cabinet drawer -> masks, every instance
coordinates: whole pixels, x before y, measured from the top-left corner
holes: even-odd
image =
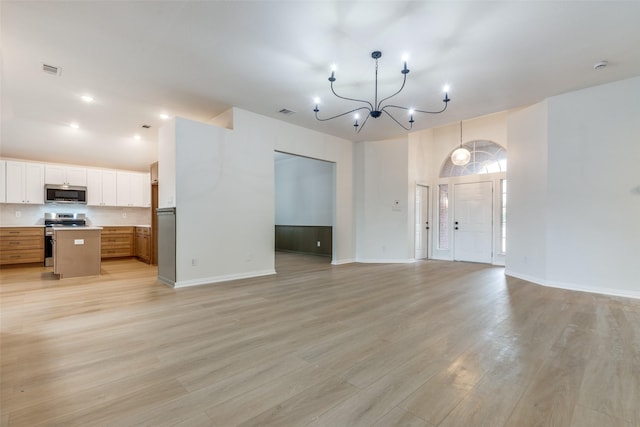
[[[135,227],[127,226],[105,226],[107,227],[102,227],[102,234],[103,236],[111,234],[133,234],[134,228]]]
[[[135,232],[139,235],[150,235],[150,228],[148,227],[136,227]]]
[[[106,236],[101,236],[101,240],[102,246],[117,246],[130,245],[132,244],[133,236],[129,235],[108,235]]]
[[[0,264],[12,264],[27,263],[44,262],[44,251],[41,249],[37,250],[0,250]]]
[[[3,250],[31,249],[44,249],[44,236],[29,236],[25,237],[19,236],[21,237],[3,237],[0,241],[0,249]]]
[[[0,230],[0,237],[4,239],[6,237],[14,237],[37,236],[44,236],[44,227],[2,227]]]
[[[101,251],[101,258],[120,257],[128,257],[133,255],[130,247],[124,247],[120,248],[102,248]]]

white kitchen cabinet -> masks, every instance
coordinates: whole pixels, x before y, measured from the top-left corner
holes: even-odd
[[[14,161],[6,161],[6,203],[29,204],[44,204],[44,165],[42,164]]]
[[[87,169],[87,204],[91,206],[117,206],[117,187],[116,180],[117,174],[115,170]]]
[[[145,207],[149,206],[145,199],[145,186],[149,184],[149,174],[143,173],[117,171],[117,206],[140,207]]]
[[[4,160],[0,160],[0,203],[5,203],[6,201],[6,161]]]
[[[145,173],[143,179],[143,207],[151,207],[151,174],[149,173]]]
[[[81,186],[87,186],[87,168],[69,167],[61,165],[50,165],[48,163],[45,167],[45,184]]]

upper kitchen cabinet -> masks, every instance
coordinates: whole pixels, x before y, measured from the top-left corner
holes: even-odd
[[[142,188],[143,202],[143,207],[151,207],[151,174],[149,173],[145,173],[147,174],[142,174],[143,176]]]
[[[117,206],[117,173],[113,170],[87,169],[87,204],[91,206]]]
[[[42,164],[13,161],[6,161],[6,203],[31,204],[44,204],[44,165]]]
[[[0,160],[0,203],[5,203],[6,201],[6,161],[4,160]]]
[[[147,188],[150,186],[149,175],[148,173],[141,173],[117,171],[117,206],[140,207],[150,207],[150,193]]]
[[[87,186],[87,169],[78,167],[68,167],[60,165],[49,165],[45,165],[45,184],[80,186]]]

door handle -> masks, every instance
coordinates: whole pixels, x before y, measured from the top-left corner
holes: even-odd
[[[429,230],[429,227],[428,226],[424,229]]]

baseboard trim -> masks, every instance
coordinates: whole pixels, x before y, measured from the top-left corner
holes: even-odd
[[[338,265],[355,263],[357,261],[354,259],[345,259],[341,260],[334,260],[330,263],[333,265]]]
[[[176,281],[172,287],[179,288],[204,285],[230,281],[264,276],[276,274],[276,270],[264,270],[254,272],[234,274],[215,276],[204,278],[181,281]]]
[[[570,283],[549,281],[545,281],[539,278],[532,276],[516,273],[505,269],[505,275],[530,282],[542,286],[574,291],[593,293],[610,296],[623,297],[627,298],[640,299],[640,291],[634,291],[606,288],[597,288],[587,287],[582,285]]]
[[[356,262],[361,263],[397,263],[401,264],[414,263],[416,262],[415,258],[410,258],[408,259],[357,259]]]

